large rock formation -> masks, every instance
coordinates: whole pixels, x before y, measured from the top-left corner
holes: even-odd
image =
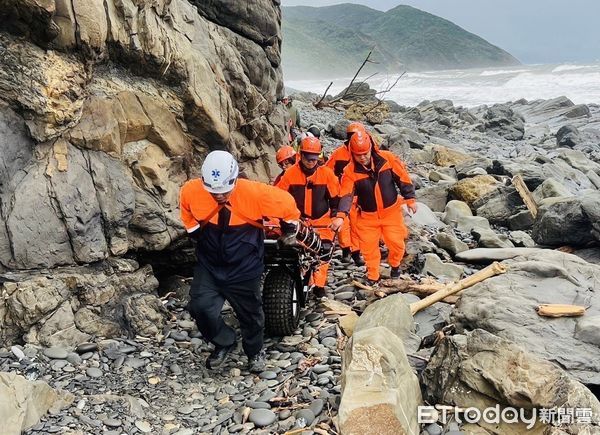
[[[11,279],[0,286],[4,300],[0,305],[0,345],[22,340],[32,344],[73,347],[93,337],[103,337],[135,335],[153,336],[161,332],[167,318],[167,314],[160,301],[152,294],[159,285],[150,266],[140,268],[135,261],[111,259],[105,263],[99,263],[92,266],[69,267],[56,269],[51,277],[44,273],[6,273],[2,280]]]
[[[516,435],[524,433],[567,434],[598,433],[600,424],[600,404],[591,391],[564,372],[550,363],[534,356],[515,344],[483,330],[478,329],[465,335],[457,335],[444,340],[435,351],[423,374],[425,396],[429,403],[442,404],[467,408],[476,408],[484,417],[474,420],[488,432],[465,430],[469,433],[483,433]],[[554,409],[588,410],[589,422],[579,421],[579,416],[572,415],[570,420],[565,418],[555,427],[544,421],[543,409]],[[513,418],[508,408],[516,409],[523,417]],[[498,417],[494,419],[493,412],[483,410],[498,408]],[[507,418],[500,418],[500,411],[506,412]]]
[[[414,351],[420,341],[414,332],[415,327],[409,308],[402,295],[394,295],[370,305],[361,316],[355,326],[351,340],[345,347],[342,381],[343,389],[339,412],[340,426],[343,434],[362,434],[367,433],[390,434],[407,434],[418,433],[418,428],[416,411],[421,402],[421,394],[418,380],[409,363],[406,354],[408,349]]]
[[[37,424],[40,418],[50,409],[56,412],[73,401],[73,397],[70,393],[58,392],[53,389],[44,382],[40,381],[32,382],[14,373],[2,373],[0,375],[0,418],[2,422],[2,433],[6,435],[19,435],[29,428]]]
[[[600,331],[597,326],[600,319],[600,297],[597,291],[600,286],[600,267],[589,263],[573,255],[551,250],[530,250],[520,248],[513,250],[524,254],[505,261],[509,272],[477,284],[463,293],[452,314],[453,320],[461,331],[483,329],[514,342],[539,357],[554,363],[585,384],[600,385],[600,360],[589,355],[600,355]],[[579,317],[551,319],[539,316],[535,311],[538,304],[579,304],[586,307],[585,315]],[[461,259],[467,259],[468,251],[457,256]]]
[[[0,179],[0,269],[24,269],[89,263],[135,250],[155,251],[164,249],[183,233],[178,218],[178,187],[196,172],[202,157],[211,149],[228,149],[242,161],[247,175],[265,179],[272,174],[272,147],[283,140],[284,109],[274,103],[283,91],[280,63],[280,13],[278,2],[264,0],[250,8],[232,1],[217,2],[102,0],[82,2],[5,0],[0,2]]]

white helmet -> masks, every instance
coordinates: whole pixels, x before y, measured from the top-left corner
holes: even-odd
[[[234,187],[239,171],[238,165],[235,159],[229,152],[218,150],[209,153],[206,157],[201,168],[203,184],[206,190],[211,193],[218,194],[222,194],[231,191]]]

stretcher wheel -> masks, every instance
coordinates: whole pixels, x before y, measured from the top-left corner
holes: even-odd
[[[283,267],[277,267],[269,270],[265,277],[263,287],[263,308],[265,316],[265,329],[268,334],[274,336],[281,336],[292,335],[297,327],[300,313],[301,303],[296,290],[296,281],[287,268]]]

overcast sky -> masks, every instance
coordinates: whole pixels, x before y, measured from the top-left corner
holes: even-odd
[[[506,50],[525,63],[548,63],[600,61],[600,0],[349,0],[345,1],[333,0],[282,0],[282,6],[306,5],[311,6],[324,6],[342,3],[358,3],[384,11],[401,4],[406,4],[445,18],[473,33]]]

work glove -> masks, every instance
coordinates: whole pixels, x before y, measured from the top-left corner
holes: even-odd
[[[331,241],[327,240],[322,240],[321,249],[319,255],[320,260],[324,262],[328,262],[331,260],[333,252],[333,244]]]
[[[298,246],[298,243],[296,235],[298,230],[298,222],[294,221],[288,222],[281,220],[280,225],[282,234],[277,241],[279,247],[293,247]]]

